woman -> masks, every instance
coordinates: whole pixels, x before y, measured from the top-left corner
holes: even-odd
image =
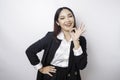
[[[85,37],[81,36],[84,31],[84,26],[82,23],[81,25],[78,29],[76,26],[75,17],[71,9],[67,7],[60,7],[56,12],[54,19],[54,31],[52,32],[48,32],[45,37],[44,37],[33,44],[29,47],[26,51],[27,56],[31,63],[38,71],[37,76],[37,80],[81,80],[80,74],[79,70],[81,70],[85,68],[87,63],[86,43],[86,41]],[[41,51],[42,50],[44,50],[44,52],[41,62],[39,59],[37,55],[37,53]]]

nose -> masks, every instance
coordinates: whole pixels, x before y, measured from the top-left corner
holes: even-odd
[[[67,16],[66,21],[68,21],[69,23],[70,20]]]

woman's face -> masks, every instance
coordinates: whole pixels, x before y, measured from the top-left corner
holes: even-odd
[[[63,9],[60,13],[58,18],[58,22],[56,22],[61,28],[61,30],[66,31],[67,31],[67,32],[71,30],[72,27],[73,29],[74,23],[74,17],[70,11],[66,9]]]

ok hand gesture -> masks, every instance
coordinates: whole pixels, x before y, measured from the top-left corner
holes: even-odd
[[[85,25],[83,23],[79,26],[81,27],[76,28],[72,28],[70,31],[71,36],[73,40],[74,41],[79,40],[79,37],[83,34],[81,33],[85,32],[85,27],[84,29]]]

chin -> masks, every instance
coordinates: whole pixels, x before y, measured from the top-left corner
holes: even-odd
[[[74,26],[67,27],[65,26],[63,30],[67,32],[69,32],[73,27]]]
[[[64,31],[68,32],[72,29],[70,27],[69,29],[65,29]]]

